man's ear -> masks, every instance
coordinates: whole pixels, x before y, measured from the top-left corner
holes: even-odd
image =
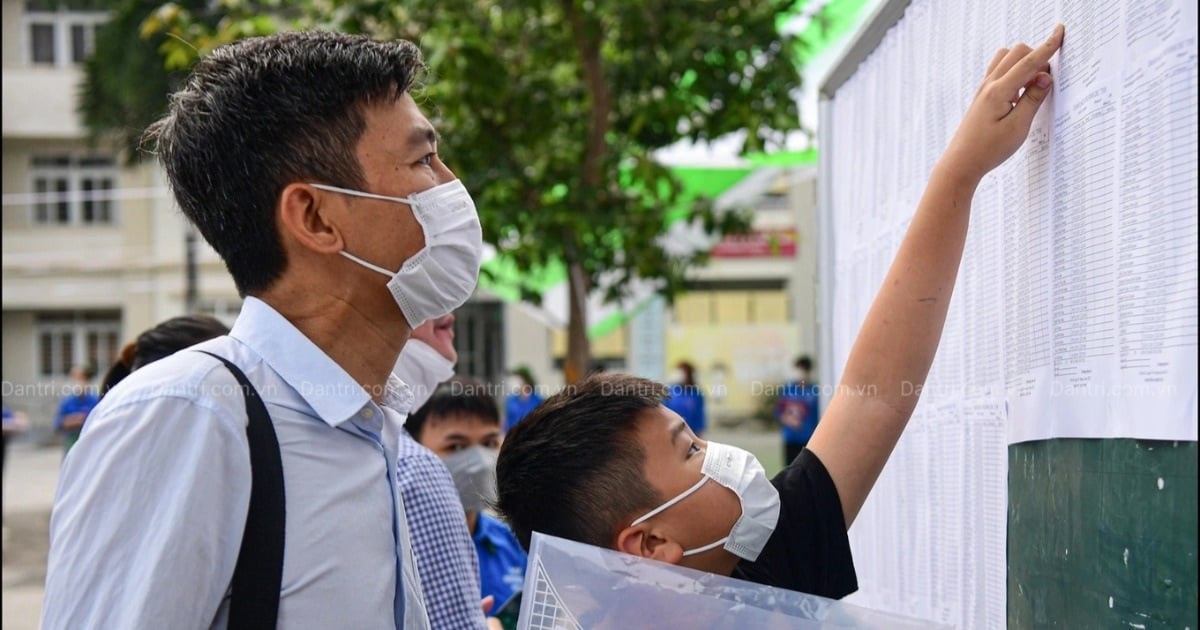
[[[293,240],[302,247],[315,253],[334,254],[344,249],[344,239],[338,227],[326,220],[333,208],[322,206],[323,200],[329,196],[304,183],[295,182],[285,187],[279,197],[279,220],[281,232],[285,238]]]
[[[617,534],[616,546],[619,551],[672,564],[679,564],[683,557],[683,548],[664,534],[661,530],[654,529],[649,525],[644,523],[636,526],[626,527]]]

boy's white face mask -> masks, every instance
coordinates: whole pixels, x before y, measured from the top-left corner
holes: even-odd
[[[776,527],[780,512],[780,501],[778,492],[753,454],[737,447],[709,441],[707,445],[702,470],[702,478],[690,488],[634,521],[630,526],[635,526],[662,512],[693,494],[710,479],[731,490],[738,496],[742,512],[727,536],[704,546],[684,551],[684,557],[701,553],[723,545],[726,550],[748,561],[756,560]]]
[[[387,286],[410,326],[414,329],[426,321],[452,312],[468,300],[476,287],[482,258],[482,230],[474,202],[463,184],[457,179],[405,197],[392,197],[315,183],[309,184],[316,188],[353,196],[390,201],[409,205],[424,234],[425,246],[403,263],[400,270],[392,271],[368,262],[343,250],[341,255],[365,267],[390,277]]]

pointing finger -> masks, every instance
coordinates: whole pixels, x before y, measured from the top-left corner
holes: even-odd
[[[999,80],[1003,92],[1013,92],[1030,82],[1048,63],[1050,59],[1061,47],[1064,33],[1063,25],[1057,24],[1051,35],[1046,41],[1018,60],[1008,69],[1003,71],[1003,76]]]

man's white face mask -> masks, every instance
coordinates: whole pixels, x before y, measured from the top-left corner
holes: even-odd
[[[309,183],[315,188],[353,196],[390,201],[411,206],[415,218],[423,230],[425,246],[403,263],[400,270],[392,271],[368,262],[343,250],[341,255],[365,267],[390,277],[387,286],[410,326],[415,328],[428,320],[448,314],[467,301],[476,287],[482,258],[482,232],[474,201],[459,179],[404,197],[392,197],[315,183]]]
[[[731,553],[750,562],[756,560],[776,527],[780,512],[780,500],[777,490],[767,477],[765,471],[753,454],[737,447],[709,441],[706,448],[701,479],[690,488],[634,521],[630,526],[635,526],[664,511],[687,498],[710,480],[730,489],[738,496],[742,512],[726,537],[700,547],[684,551],[683,556],[699,554],[722,545]]]

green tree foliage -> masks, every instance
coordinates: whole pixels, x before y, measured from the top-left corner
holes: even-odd
[[[417,41],[432,68],[421,99],[442,133],[441,155],[477,198],[487,240],[530,277],[556,265],[566,266],[571,301],[566,374],[569,383],[585,373],[589,358],[585,298],[604,274],[618,279],[603,285],[610,299],[618,297],[632,278],[655,280],[668,298],[682,290],[685,270],[706,260],[706,252],[669,256],[658,240],[673,220],[693,221],[714,236],[747,228],[745,213],[715,211],[709,199],[695,200],[680,214],[679,180],[652,158],[654,151],[683,139],[703,141],[746,130],[746,150],[769,150],[800,125],[795,96],[801,82],[797,57],[804,47],[778,31],[779,15],[793,13],[802,0],[465,0],[303,0],[298,2],[222,0],[202,12],[189,6],[167,3],[153,12],[142,31],[151,34],[173,33],[158,46],[174,68],[224,42],[285,27],[328,28]]]
[[[110,0],[106,2],[93,2],[93,9],[109,10],[109,20],[97,31],[94,54],[85,61],[83,78],[79,87],[78,112],[92,142],[107,139],[113,141],[129,163],[139,162],[148,156],[139,150],[142,131],[165,112],[166,96],[188,65],[176,63],[172,69],[164,65],[163,44],[170,36],[164,32],[141,33],[145,22],[162,4],[155,0]],[[205,0],[190,0],[188,6],[203,7]],[[188,55],[187,63],[194,59],[193,55]]]

